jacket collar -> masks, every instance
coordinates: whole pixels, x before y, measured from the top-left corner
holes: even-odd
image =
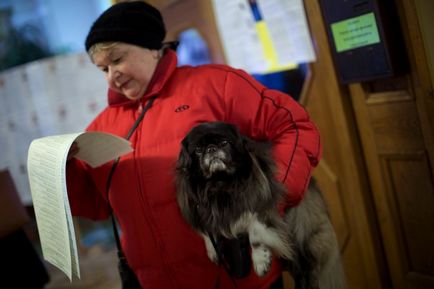
[[[131,100],[126,97],[122,94],[114,91],[110,89],[108,91],[108,103],[110,107],[121,106],[125,106],[134,104],[144,99],[147,99],[159,93],[163,88],[165,84],[170,77],[173,73],[177,65],[177,59],[176,52],[171,49],[167,49],[164,55],[159,62],[157,66],[153,76],[149,84],[145,93],[140,100]]]

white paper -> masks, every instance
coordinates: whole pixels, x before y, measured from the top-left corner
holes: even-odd
[[[75,157],[84,161],[88,163],[91,167],[96,167],[105,163],[115,158],[115,157],[123,155],[132,151],[132,149],[128,140],[109,134],[101,132],[87,132],[79,135],[76,139],[77,144],[80,149],[78,153]]]
[[[260,73],[264,71],[268,68],[268,64],[265,58],[263,57],[264,53],[263,48],[257,33],[255,25],[255,20],[247,0],[214,0],[213,2],[217,25],[224,49],[228,64],[234,67],[243,69],[251,73]]]
[[[282,67],[286,67],[295,64],[316,61],[302,0],[256,0],[260,15],[262,16],[262,20],[256,20],[248,0],[213,0],[214,13],[217,26],[228,64],[234,67],[240,68],[252,73],[267,73],[273,70],[273,66]],[[259,23],[264,24],[271,40],[261,39],[257,26]],[[277,55],[277,63],[272,63],[272,61],[265,56],[267,47],[272,50],[267,52]]]
[[[67,156],[72,144],[76,142],[79,148],[79,152],[76,157],[88,162],[91,166],[95,167],[114,159],[133,150],[127,140],[113,135],[99,132],[87,132],[52,136],[36,139],[30,144],[28,155],[28,172],[31,192],[42,249],[44,259],[60,269],[72,280],[73,276],[80,278],[79,262],[74,228],[68,198],[66,183],[66,166]]]
[[[270,36],[276,51],[280,64],[311,62],[315,60],[315,54],[310,36],[304,8],[302,0],[257,0],[258,6],[270,32]]]

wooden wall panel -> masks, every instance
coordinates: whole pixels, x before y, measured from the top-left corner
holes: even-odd
[[[434,194],[432,174],[425,145],[423,133],[414,96],[403,96],[400,100],[394,92],[382,93],[382,102],[373,102],[369,91],[363,90],[362,84],[350,85],[354,109],[356,115],[363,147],[366,165],[371,182],[376,211],[378,216],[388,267],[393,284],[393,288],[399,289],[416,288],[426,288],[416,284],[423,284],[434,285],[433,280],[434,251],[432,245],[434,241]],[[406,89],[411,94],[411,88]],[[387,100],[388,95],[391,99]]]
[[[434,54],[431,47],[425,45],[422,30],[431,31],[434,26],[434,17],[423,17],[424,21],[420,22],[415,2],[424,3],[431,6],[433,5],[428,3],[433,0],[395,0],[399,9],[402,26],[402,30],[407,47],[407,51],[410,58],[411,72],[410,76],[416,99],[416,104],[418,108],[418,115],[422,124],[422,128],[424,135],[424,140],[428,153],[428,157],[430,162],[431,170],[434,168],[434,88],[430,75],[434,75],[434,71],[430,71],[428,56]],[[432,15],[432,10],[427,13]]]
[[[416,273],[421,275],[434,276],[434,252],[433,248],[434,240],[433,226],[434,214],[434,193],[433,185],[428,174],[429,170],[428,162],[426,154],[423,151],[419,153],[409,154],[381,155],[382,170],[385,176],[389,195],[388,200],[393,203],[389,206],[393,206],[400,224],[405,251],[403,254],[406,258],[409,266],[408,273]]]
[[[348,222],[348,215],[343,201],[345,197],[342,195],[346,192],[341,191],[337,176],[325,161],[321,162],[316,170],[316,174],[323,176],[319,184],[323,192],[324,197],[327,201],[328,208],[329,212],[335,230],[340,233],[337,236],[341,251],[344,252],[347,245],[349,241],[351,232],[349,223]]]
[[[414,12],[414,0],[397,0],[396,4],[398,9],[410,65],[410,69],[407,74],[391,78],[360,84],[349,85],[353,108],[356,118],[367,170],[373,194],[375,208],[378,218],[384,251],[393,288],[398,289],[409,289],[434,288],[434,192],[433,165],[434,149],[433,145],[434,133],[431,118],[432,112],[432,101],[428,99],[430,85],[427,67],[422,60],[426,56],[422,46],[417,46],[416,43],[420,44],[420,32]]]
[[[356,289],[377,288],[389,288],[385,267],[374,208],[372,204],[372,199],[365,173],[362,156],[348,91],[338,83],[333,63],[320,8],[319,1],[304,1],[311,34],[314,43],[317,60],[310,65],[310,71],[309,80],[303,90],[301,102],[307,109],[320,130],[324,149],[323,159],[314,172],[315,176],[328,204],[333,224],[337,233],[348,281],[348,288]]]
[[[423,149],[422,134],[419,120],[417,114],[417,109],[414,102],[403,101],[395,102],[396,101],[386,103],[373,105],[367,104],[369,108],[369,117],[375,139],[376,147],[379,153],[392,151],[409,150],[414,150]]]

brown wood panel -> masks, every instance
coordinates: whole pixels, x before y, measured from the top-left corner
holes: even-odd
[[[434,255],[434,251],[432,246],[434,238],[434,193],[431,172],[418,119],[416,106],[414,102],[391,102],[378,105],[368,105],[366,101],[369,97],[363,91],[360,85],[352,85],[351,89],[354,105],[361,134],[366,161],[371,183],[385,251],[394,288],[422,288],[415,284],[426,283],[432,278]]]
[[[369,117],[370,121],[376,141],[376,146],[379,153],[383,152],[405,150],[416,150],[424,148],[424,144],[422,141],[422,135],[416,104],[412,101],[401,101],[397,102],[389,102],[380,104],[372,105],[367,104],[369,109]]]
[[[309,81],[304,89],[301,100],[318,126],[322,136],[324,151],[323,159],[314,173],[325,196],[342,251],[343,260],[348,282],[348,288],[388,288],[387,275],[383,261],[381,244],[370,192],[361,155],[361,149],[353,117],[350,99],[346,88],[338,83],[324,26],[318,1],[304,1],[311,33],[315,46],[317,61],[310,65],[311,73]]]
[[[331,220],[335,229],[339,233],[337,236],[341,251],[343,252],[345,248],[349,241],[351,232],[350,226],[348,220],[348,215],[345,209],[345,206],[343,201],[345,192],[341,192],[340,188],[337,175],[333,171],[327,164],[324,160],[318,166],[316,174],[318,175],[322,175],[320,186],[323,191],[324,197],[327,201],[328,208]]]
[[[421,44],[420,33],[415,13],[413,0],[396,0],[411,69],[406,75],[362,84],[349,85],[352,102],[369,177],[389,271],[394,288],[399,289],[434,288],[434,206],[433,155],[434,151],[433,141],[434,135],[432,116],[432,101],[429,97],[430,84],[427,67],[423,60],[425,56],[424,48]]]
[[[434,276],[434,234],[427,234],[427,232],[433,231],[434,209],[434,193],[433,184],[430,179],[429,175],[429,168],[426,154],[422,151],[418,153],[410,154],[382,155],[381,160],[382,170],[386,178],[386,183],[391,195],[388,196],[389,201],[394,202],[389,206],[393,206],[397,214],[396,218],[400,221],[405,252],[402,253],[407,257],[408,273],[416,273],[427,277]],[[416,183],[412,180],[418,180]]]
[[[416,104],[418,108],[418,115],[422,124],[421,129],[423,130],[425,146],[428,152],[428,156],[431,168],[431,174],[434,167],[434,91],[433,84],[430,77],[434,72],[429,69],[427,55],[432,55],[433,51],[426,52],[426,49],[433,49],[424,45],[424,41],[420,26],[424,24],[424,29],[431,30],[434,25],[434,17],[426,18],[424,23],[420,23],[415,3],[421,0],[395,0],[399,9],[403,33],[405,40],[408,54],[410,59],[411,71],[410,77],[416,100]],[[426,2],[433,0],[424,0]],[[432,11],[428,12],[432,14]]]

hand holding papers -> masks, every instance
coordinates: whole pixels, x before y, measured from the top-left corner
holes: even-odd
[[[79,150],[75,157],[86,162],[92,167],[96,167],[132,151],[129,141],[117,136],[100,132],[81,133],[51,136],[37,139],[30,144],[28,156],[28,171],[31,191],[35,213],[44,259],[60,269],[72,280],[72,276],[80,277],[76,240],[67,193],[66,180],[66,164],[68,153],[73,143],[77,143]]]

